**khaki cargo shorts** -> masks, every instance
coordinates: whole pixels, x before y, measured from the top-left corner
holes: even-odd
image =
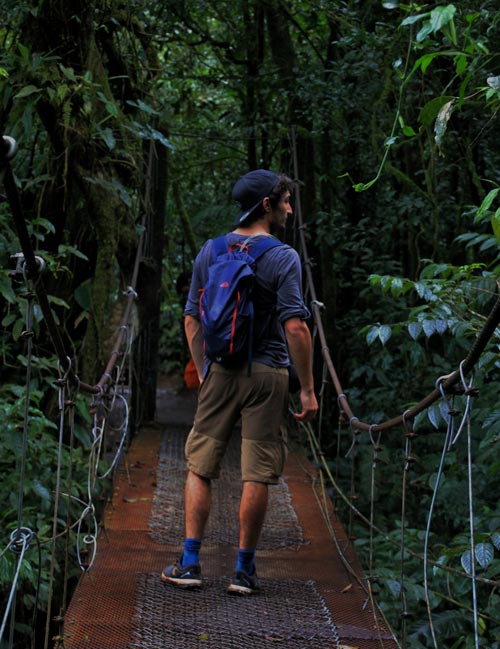
[[[241,415],[241,435],[242,439],[241,462],[242,480],[276,484],[283,470],[287,452],[287,437],[285,424],[288,406],[288,370],[284,368],[273,368],[254,361],[250,378],[246,364],[242,369],[227,369],[215,363],[211,365],[209,373],[199,389],[198,404],[193,427],[186,441],[185,451],[188,468],[200,476],[211,479],[219,477],[221,462],[234,429]]]

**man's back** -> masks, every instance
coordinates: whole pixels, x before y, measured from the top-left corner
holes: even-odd
[[[255,311],[254,338],[252,359],[274,367],[285,367],[289,365],[289,361],[283,324],[290,317],[308,318],[309,313],[303,302],[301,284],[301,270],[299,256],[290,246],[283,244],[267,251],[255,262],[255,286],[253,297]],[[184,314],[199,318],[199,296],[208,279],[209,268],[214,259],[212,244],[212,240],[207,240],[196,259],[190,291]],[[227,233],[228,244],[247,244],[251,253],[253,247],[265,234],[250,236],[232,233]]]

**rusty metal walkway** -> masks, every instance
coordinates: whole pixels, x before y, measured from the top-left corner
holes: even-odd
[[[312,470],[302,452],[291,452],[281,485],[271,488],[270,505],[257,556],[257,564],[263,593],[249,598],[229,596],[225,590],[235,563],[237,538],[238,467],[237,450],[229,452],[220,480],[214,483],[213,506],[201,557],[204,585],[198,591],[183,591],[160,581],[161,569],[178,556],[182,539],[183,513],[182,497],[184,474],[182,446],[191,424],[196,396],[167,387],[159,391],[157,423],[143,429],[133,441],[125,462],[119,471],[112,502],[107,508],[95,563],[89,574],[83,574],[65,616],[64,649],[259,649],[279,646],[285,649],[396,649],[397,643],[379,619],[377,623],[364,589],[342,562],[312,488]],[[362,581],[363,574],[342,527],[331,509],[330,519],[337,541],[356,576]]]

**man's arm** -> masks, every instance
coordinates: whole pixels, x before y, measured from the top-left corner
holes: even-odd
[[[200,382],[201,383],[203,374],[204,360],[202,334],[201,324],[197,319],[190,315],[186,315],[184,319],[184,327],[188,344],[192,358],[195,364]]]
[[[302,407],[302,412],[294,415],[299,421],[311,421],[315,416],[318,410],[318,405],[314,391],[314,382],[312,370],[312,343],[309,329],[304,321],[296,317],[287,320],[284,324],[285,331],[289,352],[296,369],[298,378],[301,386],[300,395]]]

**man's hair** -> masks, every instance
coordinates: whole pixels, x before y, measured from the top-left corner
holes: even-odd
[[[287,191],[292,193],[294,188],[294,183],[292,179],[285,175],[279,175],[279,181],[274,187],[268,195],[272,209],[275,209],[279,203],[282,197]],[[252,213],[245,220],[243,226],[246,227],[259,220],[264,216],[263,205],[262,207],[262,200]]]

